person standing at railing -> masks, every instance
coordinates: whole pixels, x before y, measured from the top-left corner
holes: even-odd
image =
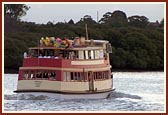
[[[27,52],[24,52],[24,58],[27,58]]]

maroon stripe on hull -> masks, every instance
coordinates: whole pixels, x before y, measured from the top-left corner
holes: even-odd
[[[54,93],[67,94],[96,94],[110,92],[116,90],[114,89],[107,89],[109,90],[99,91],[94,91],[80,92],[69,92],[57,91],[43,90],[17,90],[13,92],[18,93],[34,92],[39,92],[43,93],[41,92]]]

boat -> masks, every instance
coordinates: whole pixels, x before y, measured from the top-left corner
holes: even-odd
[[[35,47],[30,47],[28,53],[24,53],[23,65],[19,68],[17,88],[15,93],[28,93],[51,94],[56,97],[68,99],[74,98],[91,99],[98,99],[107,98],[114,89],[113,85],[113,75],[111,71],[112,65],[111,67],[109,57],[112,52],[111,43],[110,45],[109,41],[103,40],[97,40],[91,39],[89,40],[84,37],[77,37],[72,40],[68,39],[69,38],[62,39],[54,37],[42,37],[39,41],[38,45]]]

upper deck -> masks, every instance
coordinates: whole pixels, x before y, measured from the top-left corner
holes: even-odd
[[[41,44],[37,47],[33,47],[29,48],[29,52],[28,57],[24,58],[23,63],[23,67],[49,67],[70,68],[68,67],[75,68],[83,68],[83,67],[87,68],[91,67],[93,68],[97,66],[103,66],[110,65],[109,60],[109,53],[111,52],[108,47],[109,46],[109,42],[104,40],[86,40],[80,41],[80,38],[79,41],[75,41],[75,40],[68,41],[68,47],[64,47],[67,45],[66,44],[65,42],[63,47],[62,43],[61,42],[58,46],[57,42],[53,42],[53,44],[54,45],[46,46],[46,44]],[[54,44],[57,44],[57,46],[55,45]]]

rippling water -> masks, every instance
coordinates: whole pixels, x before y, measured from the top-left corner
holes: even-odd
[[[114,79],[114,85],[116,89],[116,91],[112,92],[112,93],[108,99],[87,100],[83,99],[75,99],[69,100],[63,99],[59,99],[52,97],[44,95],[26,94],[18,94],[12,92],[16,90],[17,82],[17,74],[5,74],[4,77],[4,111],[109,111],[113,112],[118,111],[156,111],[165,112],[165,103],[166,97],[164,91],[165,84],[164,83],[165,78],[164,77],[164,72],[115,72],[113,73]]]

